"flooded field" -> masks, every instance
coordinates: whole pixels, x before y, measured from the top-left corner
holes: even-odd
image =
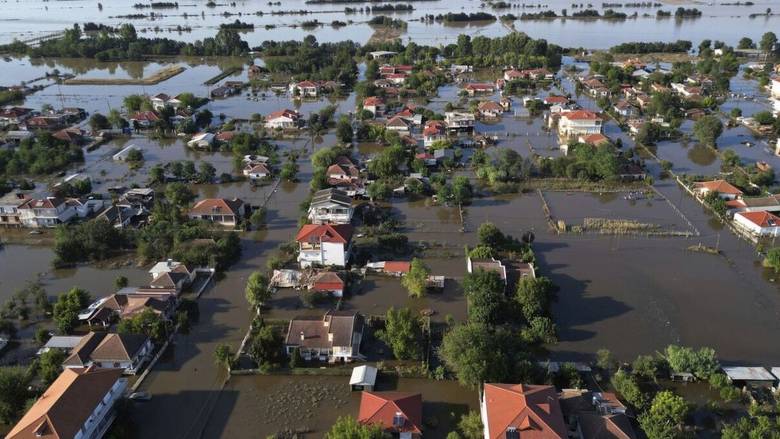
[[[29,282],[40,281],[50,296],[56,296],[74,287],[82,288],[90,292],[93,297],[99,297],[106,296],[114,292],[114,280],[121,275],[127,277],[130,285],[144,285],[150,282],[149,274],[145,269],[130,265],[115,269],[102,268],[86,265],[65,269],[53,269],[51,263],[55,256],[51,248],[46,246],[8,245],[0,246],[0,302],[4,302],[18,290],[26,286]]]
[[[347,376],[336,377],[322,376],[233,376],[220,396],[214,412],[204,432],[204,437],[215,438],[233,438],[266,437],[279,431],[300,429],[310,431],[312,437],[322,437],[339,416],[350,415],[357,416],[361,392],[350,392]],[[423,401],[423,421],[426,437],[442,439],[455,428],[460,416],[470,410],[477,410],[479,405],[477,393],[462,387],[453,381],[436,381],[406,378],[379,377],[376,390],[421,393]]]
[[[586,218],[602,218],[612,220],[630,220],[642,223],[658,225],[662,229],[666,231],[688,231],[688,224],[677,214],[673,210],[665,200],[652,193],[618,192],[602,193],[556,192],[546,192],[544,196],[555,219],[565,221],[567,225],[581,225]]]
[[[292,0],[277,4],[254,0],[248,0],[207,7],[203,4],[182,4],[176,9],[154,10],[155,16],[150,19],[148,9],[134,9],[131,3],[97,5],[86,0],[53,3],[40,0],[21,2],[5,0],[2,4],[4,8],[3,28],[0,32],[0,44],[16,39],[24,40],[60,31],[75,22],[94,22],[115,26],[128,21],[121,16],[146,13],[147,18],[129,20],[139,29],[141,36],[158,36],[187,41],[213,36],[220,24],[233,22],[237,18],[255,25],[254,31],[243,32],[243,37],[253,46],[265,40],[301,39],[307,35],[314,35],[321,41],[339,41],[349,39],[363,43],[375,32],[366,22],[374,15],[364,13],[344,14],[344,4],[306,4],[304,0]],[[706,8],[702,17],[690,20],[655,19],[656,9],[670,11],[679,6],[694,7],[700,5],[694,1],[671,2],[659,8],[622,7],[621,12],[638,13],[638,17],[620,21],[564,19],[514,22],[513,26],[497,21],[462,23],[432,23],[420,21],[422,15],[464,11],[469,12],[485,11],[498,16],[510,12],[517,15],[538,10],[531,5],[529,9],[516,8],[499,10],[483,9],[479,3],[468,0],[458,0],[454,2],[431,1],[414,3],[414,12],[391,14],[409,23],[401,38],[432,45],[446,44],[454,41],[458,34],[466,32],[473,35],[497,36],[506,34],[513,27],[537,38],[545,38],[554,43],[567,47],[605,48],[624,42],[636,41],[639,34],[646,41],[660,41],[718,39],[733,45],[744,35],[758,40],[762,33],[777,26],[777,16],[750,18],[749,14],[762,13],[774,2],[760,2],[750,6],[740,5]],[[544,4],[546,8],[559,13],[572,5],[564,0],[552,0]],[[305,21],[316,19],[324,25],[304,29],[299,26]],[[308,10],[308,15],[277,15],[272,12]],[[344,27],[330,27],[332,20],[351,21]]]

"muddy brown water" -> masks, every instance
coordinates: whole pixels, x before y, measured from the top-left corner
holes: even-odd
[[[215,410],[204,433],[204,437],[215,438],[235,438],[266,437],[279,431],[300,429],[310,431],[305,437],[322,437],[339,416],[357,416],[361,392],[351,392],[348,385],[349,377],[313,376],[233,376],[220,397]],[[478,410],[478,396],[476,391],[464,388],[454,381],[436,381],[407,378],[395,378],[379,375],[376,390],[421,393],[423,401],[423,427],[425,437],[442,438],[455,429],[460,416],[471,410]]]

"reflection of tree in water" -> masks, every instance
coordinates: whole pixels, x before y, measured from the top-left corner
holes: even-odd
[[[691,161],[693,163],[700,166],[708,166],[714,163],[717,158],[716,153],[712,149],[700,144],[698,144],[691,148],[688,153],[688,157]]]

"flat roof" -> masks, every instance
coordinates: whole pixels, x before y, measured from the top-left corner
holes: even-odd
[[[364,365],[353,368],[350,380],[350,385],[368,385],[373,386],[376,381],[377,371],[376,367]]]
[[[723,367],[724,373],[733,381],[774,381],[777,379],[766,368],[762,367]]]

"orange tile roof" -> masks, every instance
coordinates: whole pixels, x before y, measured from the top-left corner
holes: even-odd
[[[366,98],[363,103],[363,106],[375,106],[382,105],[384,104],[382,99],[378,97],[374,96],[372,96]]]
[[[601,118],[595,113],[590,111],[584,110],[574,110],[576,111],[571,111],[563,113],[562,116],[570,120],[597,120]]]
[[[699,189],[704,189],[708,191],[717,192],[722,194],[737,195],[742,195],[742,191],[732,185],[725,180],[715,180],[711,181],[699,182],[694,183],[694,188]]]
[[[768,227],[775,227],[780,226],[780,217],[766,211],[756,211],[754,212],[740,212],[736,214],[741,216],[756,225],[763,228]]]
[[[391,273],[408,273],[411,267],[411,263],[408,261],[386,261],[384,267],[384,272]]]
[[[418,434],[422,433],[420,426],[422,422],[422,399],[420,393],[388,392],[365,392],[361,393],[361,402],[358,417],[358,421],[365,424],[380,425],[384,430],[396,433],[407,432]],[[400,422],[395,422],[396,415],[400,415]]]
[[[231,200],[220,198],[210,198],[198,201],[189,211],[190,214],[201,215],[205,215],[217,213],[238,215],[238,211],[243,203],[242,199],[235,198]]]
[[[354,230],[352,226],[347,224],[337,225],[325,224],[321,225],[309,224],[305,224],[299,231],[296,237],[296,242],[308,242],[315,241],[341,243],[345,244],[350,241]]]
[[[122,376],[122,369],[103,369],[91,368],[73,369],[69,368],[64,370],[7,435],[5,439],[31,439],[35,438],[58,439],[69,439],[74,437],[107,393]]]
[[[516,428],[521,439],[567,439],[567,430],[559,403],[557,394],[554,387],[542,385],[510,384],[486,384],[484,386],[484,399],[490,436],[485,439],[505,439],[507,429],[511,427]]]

